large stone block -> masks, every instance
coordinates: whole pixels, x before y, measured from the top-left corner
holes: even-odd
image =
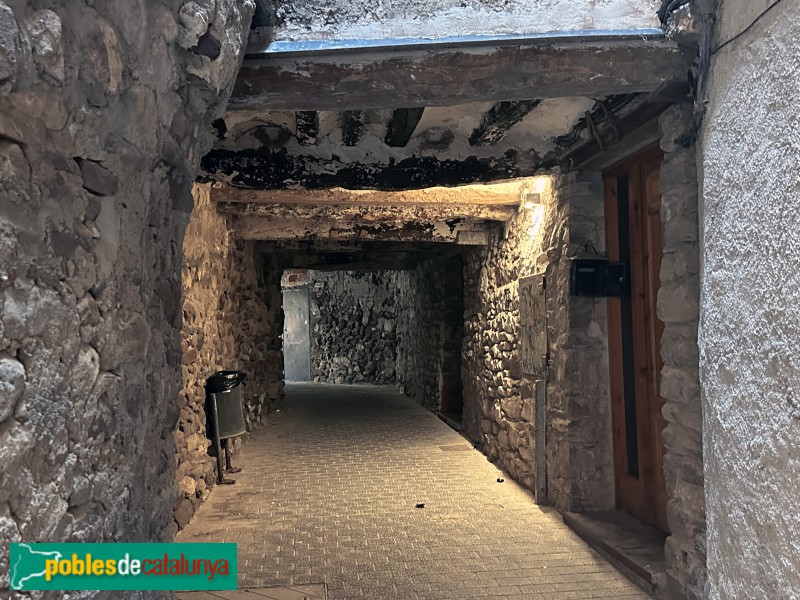
[[[679,323],[696,322],[699,317],[699,281],[695,279],[687,279],[680,282],[660,287],[658,294],[658,317],[665,323]]]
[[[660,393],[663,398],[670,401],[692,409],[699,413],[700,409],[700,384],[696,370],[688,368],[677,368],[666,365],[662,368],[661,377]]]
[[[124,363],[133,363],[141,360],[144,356],[150,337],[150,331],[145,319],[141,314],[120,310],[109,314],[105,320],[106,327],[105,336],[99,349],[100,357],[100,365],[103,370],[112,370]]]
[[[661,149],[668,155],[672,153],[681,153],[685,152],[685,137],[690,134],[693,123],[693,106],[689,103],[681,103],[674,105],[666,110],[659,118],[659,126],[662,136],[660,143]]]
[[[668,192],[687,183],[697,183],[697,173],[696,154],[694,149],[687,149],[677,152],[666,154],[662,163],[660,174],[660,187],[662,192]]]
[[[31,43],[31,50],[34,61],[42,72],[48,75],[58,82],[63,82],[65,78],[65,64],[62,34],[62,25],[60,17],[53,10],[44,9],[35,12],[26,20],[23,26]]]
[[[4,3],[0,1],[0,84],[13,78],[16,72],[19,49],[19,29],[13,11]]]
[[[665,419],[672,423],[676,423],[695,432],[699,435],[702,430],[702,415],[699,406],[699,395],[695,400],[698,402],[689,404],[688,403],[666,402],[662,408],[662,413]]]
[[[83,180],[83,186],[86,190],[91,192],[100,196],[112,196],[117,192],[119,185],[119,181],[116,175],[115,175],[98,162],[91,160],[87,160],[80,158],[76,158]]]
[[[16,403],[22,395],[25,390],[26,381],[26,374],[24,366],[18,361],[14,359],[0,357],[0,424],[12,415]]]
[[[0,186],[5,191],[7,203],[0,205],[0,216],[15,205],[20,205],[30,201],[32,196],[31,181],[32,168],[21,146],[10,141],[0,139]]]

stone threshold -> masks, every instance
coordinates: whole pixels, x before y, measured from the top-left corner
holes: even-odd
[[[462,429],[462,413],[447,413],[437,412],[436,415],[450,427],[456,431],[460,432]]]
[[[667,534],[656,528],[644,525],[634,518],[620,511],[578,513],[572,512],[561,512],[565,524],[646,593],[654,595],[665,582],[666,562],[664,551],[664,546]]]

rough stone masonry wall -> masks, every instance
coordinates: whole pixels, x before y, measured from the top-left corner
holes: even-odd
[[[441,259],[428,259],[412,270],[404,271],[399,281],[398,292],[403,300],[403,318],[398,321],[398,352],[397,369],[400,388],[405,394],[430,410],[437,411],[442,407],[442,395],[449,393],[448,386],[457,386],[456,393],[461,392],[460,355],[461,350],[462,292],[460,269],[461,262],[459,258],[447,260]]]
[[[392,384],[396,382],[397,334],[399,311],[403,310],[402,302],[404,298],[398,289],[399,271],[360,272],[356,271],[309,271],[311,323],[311,373],[314,380],[335,383],[357,383]]]
[[[702,413],[700,396],[697,337],[699,293],[698,195],[695,146],[680,146],[675,140],[685,139],[692,122],[692,107],[688,103],[669,108],[659,119],[662,134],[661,147],[664,153],[660,176],[661,204],[661,217],[664,228],[664,245],[657,310],[664,327],[661,342],[662,367],[660,393],[665,402],[662,412],[668,423],[661,435],[665,450],[664,471],[667,493],[667,519],[670,531],[665,548],[667,563],[667,586],[663,589],[665,597],[702,598],[706,578],[705,507],[703,486]]]
[[[707,521],[709,598],[795,598],[800,588],[800,555],[798,549],[800,478],[800,264],[800,114],[797,109],[800,92],[800,25],[797,0],[773,3],[760,20],[767,3],[722,0],[708,90],[710,100],[702,131],[700,164],[702,176],[701,231],[700,369],[703,403],[703,436]]]
[[[205,13],[195,2],[140,0],[87,3],[65,0],[46,3],[0,0],[0,417],[0,588],[8,586],[8,541],[141,541],[169,539],[176,496],[174,427],[179,415],[176,399],[180,385],[180,284],[181,240],[191,206],[191,187],[199,158],[209,145],[207,126],[221,111],[232,83],[253,8],[252,1],[219,0]],[[203,34],[221,41],[220,55],[212,60],[191,50]]]
[[[440,407],[442,393],[460,393],[461,299],[460,259],[441,260],[429,259],[414,269],[370,272],[338,271],[330,272],[310,271],[309,279],[312,319],[312,347],[311,352],[312,374],[317,381],[340,383],[398,384],[401,391],[429,409],[436,410]],[[447,386],[455,386],[454,392]]]
[[[613,474],[611,460],[605,300],[569,297],[569,257],[579,253],[583,244],[591,244],[601,253],[604,247],[602,186],[597,176],[572,173],[555,176],[542,196],[543,208],[522,209],[503,237],[499,234],[487,249],[469,253],[464,268],[465,303],[464,362],[463,368],[465,433],[481,444],[487,455],[528,488],[535,488],[535,403],[533,382],[521,374],[519,338],[519,278],[546,271],[548,331],[551,362],[546,401],[548,498],[559,508],[564,510],[605,509],[613,506]]]
[[[217,212],[211,200],[208,185],[195,185],[194,192],[195,205],[184,237],[182,274],[183,318],[181,332],[183,388],[177,397],[180,417],[174,433],[176,448],[176,476],[178,483],[178,497],[174,514],[178,530],[186,525],[197,507],[207,496],[215,480],[215,461],[207,452],[210,442],[207,437],[204,384],[207,378],[217,370],[240,370],[247,374],[247,380],[242,389],[248,431],[260,424],[265,414],[278,405],[282,397],[281,345],[282,317],[279,273],[257,258],[251,241],[234,240],[225,216]]]

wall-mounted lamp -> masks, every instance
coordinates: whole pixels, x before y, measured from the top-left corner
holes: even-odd
[[[543,203],[543,196],[550,184],[550,176],[538,176],[527,181],[525,187],[520,195],[520,207],[530,212],[531,225],[528,233],[531,239],[535,239],[538,235],[545,216],[545,207]]]
[[[532,209],[542,204],[542,196],[546,190],[547,190],[550,178],[546,176],[539,176],[529,180],[529,184],[526,186],[521,195],[521,204],[524,209]]]
[[[523,208],[528,209],[532,209],[542,204],[541,199],[541,193],[529,191],[524,191],[522,194],[522,204]]]

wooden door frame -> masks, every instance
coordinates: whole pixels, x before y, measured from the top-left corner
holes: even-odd
[[[663,153],[657,145],[635,154],[603,172],[606,227],[606,248],[610,260],[619,261],[621,256],[618,199],[618,177],[628,175],[628,247],[643,248],[643,254],[630,261],[630,298],[632,349],[628,378],[632,378],[634,399],[638,475],[632,476],[627,449],[630,441],[626,426],[626,386],[631,387],[626,378],[624,353],[623,314],[624,298],[608,298],[608,338],[615,491],[617,508],[639,513],[635,515],[646,523],[667,528],[663,508],[656,509],[656,502],[666,501],[660,491],[663,483],[663,464],[656,467],[655,460],[664,460],[654,452],[656,440],[652,420],[653,411],[662,405],[659,394],[660,368],[660,343],[655,356],[651,353],[654,336],[659,339],[663,326],[655,315],[648,314],[648,295],[654,302],[661,282],[657,273],[655,279],[646,277],[644,265],[650,261],[649,249],[641,241],[650,216],[646,186],[647,182],[646,165],[654,161],[662,161]],[[649,385],[654,385],[655,395],[651,398]],[[630,506],[639,502],[635,511]]]

